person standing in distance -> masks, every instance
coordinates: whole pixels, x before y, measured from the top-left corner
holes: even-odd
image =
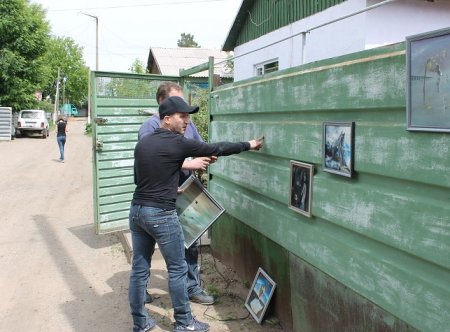
[[[136,186],[130,208],[129,220],[132,242],[132,263],[128,293],[131,313],[133,321],[133,332],[149,331],[157,325],[149,315],[145,307],[145,290],[149,276],[150,260],[156,242],[165,261],[168,273],[168,281],[175,322],[173,326],[173,332],[186,332],[190,331],[205,332],[209,331],[209,324],[198,321],[192,316],[186,284],[187,264],[185,259],[184,236],[176,210],[176,202],[181,166],[185,159],[189,157],[212,156],[226,156],[250,150],[258,150],[262,147],[263,139],[256,139],[246,142],[233,143],[225,142],[210,144],[183,137],[190,120],[190,114],[197,112],[199,108],[187,105],[183,99],[177,96],[165,98],[159,107],[160,121],[160,128],[156,129],[153,134],[144,136],[136,145],[134,153],[134,179]]]
[[[199,267],[198,263],[199,249],[198,242],[196,242],[188,249],[186,249],[185,255],[186,261],[188,265],[187,284],[189,298],[192,302],[209,305],[214,303],[214,298],[206,293],[200,286]],[[184,161],[180,174],[179,186],[191,175],[193,170],[205,170],[209,164],[216,161],[217,157],[198,157],[200,158],[188,159]],[[161,84],[157,89],[156,98],[158,105],[166,98],[172,96],[177,96],[183,98],[182,87],[176,83],[168,81]],[[138,138],[139,140],[148,135],[153,133],[156,129],[160,128],[160,118],[159,113],[156,113],[145,121],[139,130]],[[193,122],[191,120],[185,129],[184,137],[196,140],[201,142],[203,141]],[[146,303],[152,302],[152,297],[146,290]]]
[[[63,163],[64,163],[64,149],[66,141],[67,125],[67,124],[64,120],[64,118],[60,115],[58,118],[56,125],[57,139],[60,155],[59,161]]]

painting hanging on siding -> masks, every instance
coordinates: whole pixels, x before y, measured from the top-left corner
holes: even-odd
[[[352,177],[353,173],[354,155],[354,130],[355,122],[323,122],[323,169],[324,171],[348,177]]]
[[[291,160],[290,163],[290,180],[289,203],[289,208],[306,216],[309,217],[311,216],[311,201],[312,185],[313,169],[313,165]]]
[[[273,294],[276,287],[276,284],[262,268],[259,268],[256,275],[253,283],[250,289],[250,291],[245,302],[245,306],[253,317],[258,323],[262,322],[264,315],[269,305],[270,300]]]
[[[413,131],[450,132],[450,28],[444,29],[412,36],[406,38],[407,88],[407,129]]]

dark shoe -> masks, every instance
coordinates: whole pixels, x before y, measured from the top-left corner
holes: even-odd
[[[141,329],[135,325],[133,327],[133,332],[146,332],[150,331],[156,326],[156,322],[152,319],[150,317],[147,321],[147,324],[145,328],[143,329]]]
[[[148,292],[147,290],[146,293],[145,303],[151,303],[153,302],[153,298]]]
[[[200,293],[196,294],[189,297],[190,301],[201,304],[206,305],[210,305],[214,303],[215,301],[213,297],[209,295],[208,295],[203,291]]]
[[[201,332],[205,332],[209,331],[209,324],[201,322],[193,318],[190,323],[189,325],[183,325],[178,323],[174,323],[174,326],[173,331],[176,332],[188,332],[192,331]]]

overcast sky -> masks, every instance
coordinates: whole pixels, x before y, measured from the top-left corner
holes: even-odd
[[[47,12],[47,19],[50,23],[53,35],[73,38],[78,45],[82,47],[86,65],[95,71],[96,63],[96,19],[83,14],[84,13],[98,17],[99,33],[99,70],[120,72],[127,71],[136,58],[140,60],[146,64],[150,47],[176,47],[182,33],[189,33],[194,36],[194,40],[203,48],[221,49],[223,45],[241,4],[242,0],[33,0],[29,2],[41,4]]]

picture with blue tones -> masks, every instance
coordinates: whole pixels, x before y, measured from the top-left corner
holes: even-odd
[[[245,304],[246,307],[257,322],[261,323],[264,315],[268,307],[271,298],[274,292],[276,286],[275,282],[271,279],[265,271],[259,268],[257,272],[256,276],[251,288]]]
[[[354,129],[354,122],[324,122],[323,127],[323,163],[324,171],[337,174],[348,177],[352,177],[353,173]]]

